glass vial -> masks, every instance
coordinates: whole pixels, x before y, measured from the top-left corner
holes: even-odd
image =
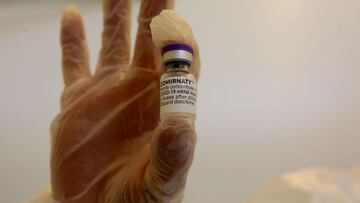
[[[172,44],[164,47],[162,54],[162,59],[165,71],[160,80],[160,118],[162,121],[168,118],[182,118],[194,121],[196,116],[196,107],[197,85],[195,77],[190,71],[193,61],[193,49],[189,46],[182,44]]]

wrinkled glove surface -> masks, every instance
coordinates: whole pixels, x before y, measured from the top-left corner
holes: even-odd
[[[130,40],[131,0],[103,0],[104,28],[102,38],[102,46],[96,71],[92,75],[89,65],[87,45],[82,18],[75,6],[69,6],[64,9],[61,30],[61,42],[63,53],[63,75],[65,86],[61,99],[61,111],[54,120],[51,127],[52,136],[51,173],[53,198],[57,201],[64,203],[125,203],[160,202],[181,202],[185,186],[187,174],[192,162],[196,141],[196,136],[193,123],[183,120],[169,120],[159,123],[159,78],[161,74],[161,64],[160,47],[156,47],[152,40],[150,26],[151,19],[163,10],[173,6],[173,2],[165,0],[143,0],[138,20],[139,25],[133,58],[130,57]],[[200,61],[195,39],[186,39],[192,42],[195,49],[195,60]],[[195,66],[195,72],[198,73],[200,64]]]

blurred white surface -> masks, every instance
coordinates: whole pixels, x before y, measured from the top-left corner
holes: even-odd
[[[360,187],[360,168],[359,166],[349,170],[338,171],[321,168],[312,168],[298,171],[286,174],[272,182],[249,199],[246,203],[360,203],[360,195],[359,191]]]
[[[360,161],[360,0],[235,0],[213,1],[199,0],[193,1],[179,0],[177,9],[192,25],[201,47],[203,64],[198,111],[198,130],[199,138],[196,157],[188,182],[185,203],[197,203],[240,202],[267,182],[287,171],[310,166],[323,166],[339,168],[348,168]],[[24,1],[6,1],[0,3],[0,57],[1,61],[0,78],[0,181],[0,202],[13,203],[23,202],[45,187],[49,182],[49,124],[59,110],[59,97],[62,87],[60,64],[59,28],[61,8],[69,1]],[[96,64],[99,49],[102,17],[100,1],[75,1],[83,12],[90,44],[92,65]],[[134,19],[139,5],[135,5]],[[136,30],[136,21],[134,21],[133,34]]]

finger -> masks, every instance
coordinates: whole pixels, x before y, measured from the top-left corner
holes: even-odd
[[[180,198],[185,186],[188,171],[192,163],[196,141],[196,134],[192,126],[187,122],[183,120],[171,120],[166,122],[156,130],[156,133],[151,148],[151,160],[146,172],[144,180],[147,198],[150,200],[165,202],[169,202],[169,200],[174,200],[174,198]]]
[[[62,56],[63,78],[66,86],[71,84],[84,77],[90,76],[89,61],[89,57],[85,34],[83,22],[82,18],[77,8],[73,5],[68,5],[70,6],[65,7],[63,11],[61,26],[61,36]]]
[[[151,69],[155,69],[159,67],[161,62],[160,58],[160,52],[155,46],[152,41],[150,27],[150,23],[152,18],[160,14],[161,11],[165,9],[170,9],[174,8],[175,0],[143,0],[141,6],[140,13],[138,19],[139,24],[135,46],[135,50],[133,60],[133,65],[139,67],[145,67]]]
[[[194,60],[192,66],[190,70],[195,76],[198,80],[199,76],[201,63],[200,61],[199,48],[191,27],[186,21],[173,10],[167,10],[161,12],[161,14],[153,18],[150,25],[152,34],[152,39],[155,45],[160,49],[162,49],[168,45],[173,44],[184,44],[189,46],[193,48],[194,52]]]
[[[128,64],[130,59],[130,34],[131,14],[131,10],[132,0],[103,0],[104,26],[102,37],[102,48],[100,53],[100,57],[98,66],[98,70],[105,67],[124,64]]]

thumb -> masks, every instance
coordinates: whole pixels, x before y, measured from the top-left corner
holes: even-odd
[[[148,199],[157,202],[180,202],[185,187],[188,170],[189,170],[193,160],[195,146],[196,144],[196,134],[193,126],[189,121],[177,119],[173,119],[164,122],[156,129],[151,148],[151,160],[144,177],[145,185],[145,193]]]

